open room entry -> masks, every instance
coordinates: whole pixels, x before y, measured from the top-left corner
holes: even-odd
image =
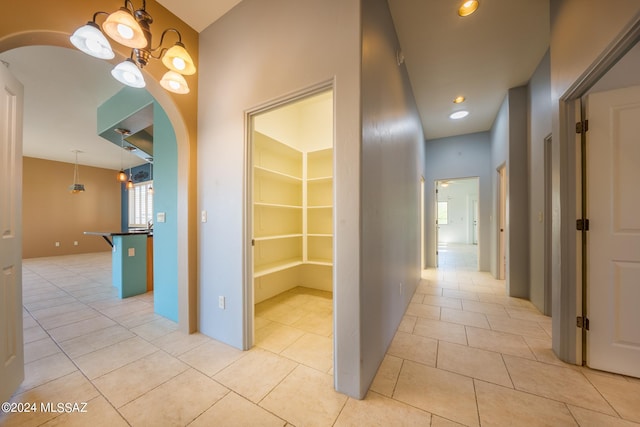
[[[249,177],[251,184],[247,212],[251,241],[248,257],[251,267],[250,281],[247,285],[247,304],[253,304],[253,316],[247,320],[247,333],[252,332],[252,339],[249,343],[290,358],[326,373],[331,373],[333,368],[333,215],[334,195],[333,164],[333,90],[326,89],[252,114],[249,121],[250,160]]]
[[[455,267],[471,271],[478,271],[479,267],[478,236],[479,219],[478,215],[479,191],[479,177],[436,180],[436,221],[437,251],[436,255],[438,268]]]

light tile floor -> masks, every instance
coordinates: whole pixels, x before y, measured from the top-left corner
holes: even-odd
[[[56,413],[0,414],[0,426],[185,426],[502,426],[640,426],[640,379],[628,378],[561,363],[550,349],[551,322],[526,301],[504,296],[504,282],[494,280],[489,274],[474,272],[474,248],[449,246],[440,258],[441,269],[426,271],[365,400],[355,400],[333,391],[331,305],[330,294],[298,288],[256,306],[256,347],[244,353],[200,334],[185,335],[176,330],[176,324],[153,313],[151,293],[120,301],[110,285],[110,253],[25,260],[23,277],[26,379],[11,400],[15,402],[87,402],[87,413],[60,414]]]

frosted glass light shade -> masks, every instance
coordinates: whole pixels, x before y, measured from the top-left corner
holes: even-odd
[[[90,21],[85,25],[77,29],[70,38],[71,43],[77,48],[83,52],[94,57],[102,59],[111,59],[115,57],[115,55],[111,47],[109,42],[101,31],[96,23]]]
[[[169,69],[175,72],[185,75],[191,75],[196,72],[196,68],[191,57],[190,56],[182,43],[178,42],[163,54],[162,60],[163,64]]]
[[[118,172],[117,180],[120,182],[125,182],[128,180],[128,176],[127,175],[124,171],[125,170],[120,170],[119,174]]]
[[[111,72],[114,78],[124,84],[131,87],[140,88],[145,87],[146,84],[140,70],[130,58],[129,58],[117,65]]]
[[[161,86],[167,90],[179,94],[184,94],[189,93],[190,90],[186,81],[182,75],[177,73],[173,71],[169,71],[165,73],[160,82]]]
[[[103,29],[107,35],[117,42],[131,48],[143,48],[147,46],[147,40],[142,29],[130,11],[126,8],[122,6],[118,11],[111,13],[103,24]]]

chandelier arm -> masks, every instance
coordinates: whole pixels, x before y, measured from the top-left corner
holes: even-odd
[[[162,46],[158,46],[155,50],[151,50],[149,54],[149,56],[157,60],[161,59],[168,49],[169,48],[162,48],[159,53],[156,54],[158,55],[154,55],[154,51],[155,52]]]
[[[181,33],[176,29],[172,27],[165,29],[162,33],[160,41],[157,47],[156,48],[152,48],[151,51],[154,52],[161,48],[164,41],[164,38],[167,33],[171,31],[176,33],[178,36],[178,43],[182,44],[181,35]],[[158,56],[162,56],[163,52],[160,52],[162,53]],[[164,48],[165,51],[169,49],[165,48]]]
[[[131,13],[133,16],[135,13],[135,6],[134,6],[132,1],[130,0],[125,0],[124,3],[124,7],[128,9]],[[144,5],[143,8],[144,10]]]
[[[109,14],[109,13],[102,11],[99,11],[95,12],[92,18],[92,22],[95,23],[98,15],[102,15],[103,14],[108,16]]]

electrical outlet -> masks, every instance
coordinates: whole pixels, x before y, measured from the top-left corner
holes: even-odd
[[[206,223],[207,221],[207,212],[206,210],[202,210],[201,213],[201,221],[202,223]]]
[[[73,244],[74,246],[78,246],[79,244],[79,242],[78,241],[74,241]]]
[[[223,296],[219,296],[218,299],[218,304],[219,308],[224,310],[225,308],[225,297]]]
[[[135,255],[135,248],[128,248],[128,256],[130,257],[134,257]]]
[[[55,242],[55,247],[60,247],[60,242]]]
[[[401,296],[403,293],[403,285],[401,281],[399,284],[399,290]]]

